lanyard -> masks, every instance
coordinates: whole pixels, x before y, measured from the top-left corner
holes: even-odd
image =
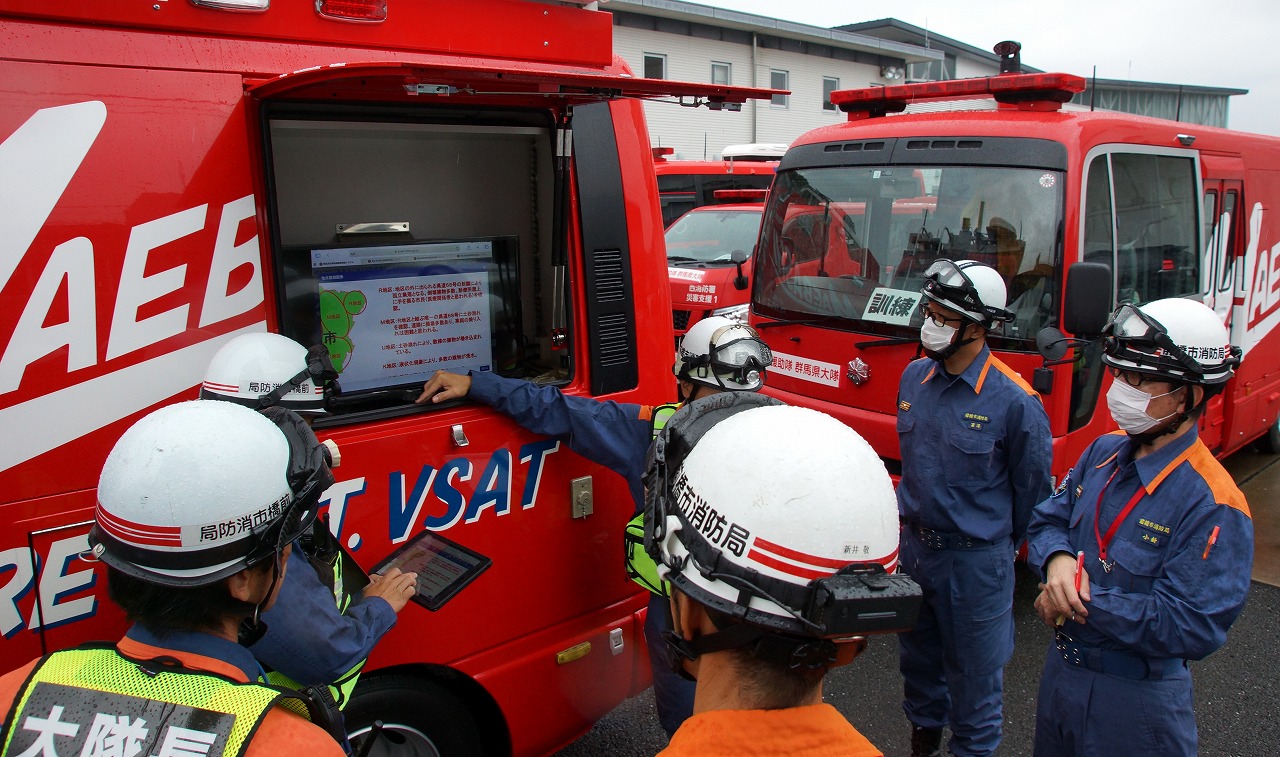
[[[1115,560],[1107,560],[1107,547],[1113,539],[1120,526],[1146,493],[1141,481],[1138,489],[1111,524],[1104,537],[1100,532],[1099,525],[1101,514],[1101,503],[1109,487],[1119,470],[1119,464],[1108,479],[1098,497],[1095,510],[1094,530],[1099,552],[1099,559],[1105,571],[1110,574]]]

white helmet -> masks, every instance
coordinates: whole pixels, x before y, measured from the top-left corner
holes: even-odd
[[[926,280],[922,290],[923,296],[961,314],[968,319],[989,329],[995,321],[1011,321],[1014,315],[1005,309],[1007,302],[1007,290],[1005,282],[997,270],[976,261],[966,260],[955,262],[941,258],[932,264],[925,271]]]
[[[1154,375],[1172,382],[1217,385],[1229,380],[1240,361],[1241,351],[1230,344],[1228,331],[1216,313],[1203,303],[1181,298],[1168,298],[1139,305],[1125,304],[1116,309],[1104,330],[1104,363],[1119,369]]]
[[[151,583],[173,586],[200,586],[216,582],[262,560],[275,556],[314,522],[319,496],[334,480],[315,436],[297,415],[277,407],[257,412],[232,403],[192,401],[166,406],[142,418],[122,435],[108,456],[99,479],[95,524],[88,536],[92,554],[121,572]]]
[[[315,413],[324,412],[325,385],[337,378],[327,351],[319,345],[309,350],[293,340],[275,333],[262,332],[238,336],[221,347],[210,362],[201,389],[200,398],[232,401],[256,409],[278,404],[294,411]]]
[[[661,577],[694,601],[755,627],[762,634],[828,639],[905,630],[913,625],[920,589],[905,576],[891,575],[898,563],[899,525],[895,492],[883,462],[861,436],[829,415],[808,409],[788,406],[759,394],[721,393],[691,402],[674,415],[655,442],[647,475],[646,548],[654,558]]]
[[[772,353],[753,328],[722,316],[711,316],[696,323],[685,335],[677,352],[673,372],[678,378],[724,390],[739,391],[757,391],[764,385],[766,369],[772,364]]]

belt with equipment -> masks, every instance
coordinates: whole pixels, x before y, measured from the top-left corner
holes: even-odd
[[[1076,642],[1060,630],[1055,632],[1055,645],[1068,664],[1081,666],[1095,672],[1132,680],[1157,680],[1171,678],[1187,666],[1186,660],[1179,658],[1147,658],[1125,652],[1106,650]]]
[[[976,538],[957,532],[941,531],[920,526],[910,521],[905,521],[903,526],[916,534],[927,548],[935,550],[954,549],[962,550],[971,549],[979,549],[994,546],[995,542]]]

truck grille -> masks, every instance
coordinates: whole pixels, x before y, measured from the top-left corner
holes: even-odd
[[[687,328],[691,315],[691,311],[685,310],[673,310],[673,321],[674,329],[681,332]]]

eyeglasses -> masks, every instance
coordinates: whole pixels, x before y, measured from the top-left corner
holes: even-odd
[[[945,326],[951,323],[963,324],[965,319],[962,317],[949,318],[939,312],[929,308],[926,301],[922,301],[919,306],[920,310],[925,317],[933,321],[935,325],[940,327]]]
[[[1108,372],[1115,378],[1123,381],[1129,385],[1136,388],[1148,383],[1165,381],[1165,379],[1122,369],[1112,366],[1108,366]]]

